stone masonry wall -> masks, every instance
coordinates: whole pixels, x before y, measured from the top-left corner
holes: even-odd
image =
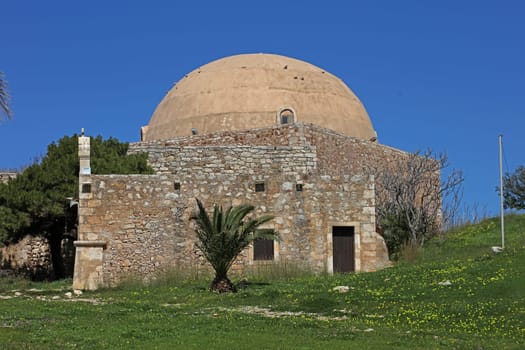
[[[195,197],[201,199],[210,209],[215,202],[226,206],[232,204],[250,203],[256,207],[256,215],[271,214],[276,218],[269,224],[280,232],[282,239],[279,245],[278,255],[281,260],[291,261],[316,271],[325,271],[331,250],[328,239],[333,224],[349,222],[358,223],[357,232],[361,233],[362,270],[373,270],[375,255],[375,227],[373,182],[367,177],[356,176],[336,177],[309,177],[299,180],[291,175],[273,176],[224,174],[219,176],[212,174],[200,174],[199,178],[189,175],[175,177],[170,175],[134,175],[130,176],[98,175],[92,177],[92,198],[80,219],[86,239],[107,241],[103,262],[103,280],[105,284],[113,285],[126,276],[141,276],[146,280],[167,269],[176,267],[191,268],[202,268],[206,264],[195,247],[195,234],[189,218],[195,207]],[[240,269],[254,263],[249,250],[242,254],[234,268]],[[253,184],[265,180],[266,192],[256,192]],[[296,191],[296,182],[303,183],[303,191]],[[180,189],[175,191],[174,184],[177,180],[180,184]]]
[[[37,280],[49,278],[52,274],[53,269],[52,267],[49,243],[46,238],[39,236],[26,236],[18,242],[0,248],[0,269],[7,270],[19,274],[25,275]]]
[[[393,172],[397,173],[405,168],[402,164],[410,159],[409,153],[371,141],[354,138],[339,133],[313,124],[300,123],[280,125],[270,127],[240,131],[220,132],[208,135],[199,135],[183,137],[171,140],[131,144],[131,152],[146,151],[150,153],[149,162],[158,172],[179,172],[187,168],[184,162],[168,165],[170,162],[168,152],[190,145],[207,146],[227,145],[250,146],[257,146],[281,148],[286,147],[297,149],[303,148],[311,161],[315,165],[308,164],[308,173],[313,174],[340,176],[352,174],[375,174],[377,183],[376,190],[376,203],[380,203],[388,194],[382,185],[382,178]],[[440,175],[439,171],[429,176],[428,180],[438,191],[440,184]],[[254,165],[254,172],[261,172],[261,166]],[[436,205],[441,206],[441,201],[436,201]],[[230,171],[228,163],[225,171]],[[294,169],[290,169],[292,174]]]
[[[316,158],[315,147],[309,146],[202,146],[185,146],[183,147],[153,147],[148,150],[148,161],[157,174],[170,174],[179,175],[194,174],[199,177],[205,174],[264,174],[277,173],[285,175],[296,175],[300,176],[313,173],[316,168]]]
[[[388,171],[390,164],[408,156],[406,152],[377,143],[345,136],[334,131],[325,129],[313,125],[304,128],[305,138],[309,143],[317,146],[317,155],[318,167],[323,174],[338,175],[360,173],[370,173],[370,169],[377,167]]]
[[[51,255],[51,250],[48,239],[42,236],[36,235],[27,235],[19,241],[0,247],[0,270],[4,270],[8,273],[20,274],[35,280],[51,280],[55,278]],[[69,277],[73,275],[74,255],[73,239],[67,234],[61,242],[61,249],[63,265],[65,276]]]
[[[374,142],[353,138],[313,124],[303,123],[296,123],[242,131],[233,131],[219,132],[207,135],[198,135],[182,137],[170,140],[143,142],[130,144],[130,153],[145,151],[154,155],[149,158],[150,163],[157,171],[160,166],[157,161],[163,158],[165,150],[181,148],[187,146],[223,146],[227,145],[276,147],[283,146],[310,149],[315,153],[315,168],[319,174],[342,175],[368,173],[371,166],[379,165],[387,165],[388,163],[407,156],[406,152]]]
[[[0,172],[0,183],[7,183],[8,181],[17,177],[18,173],[14,172]]]
[[[314,126],[311,124],[296,123],[296,124],[277,125],[269,127],[251,129],[242,131],[223,131],[209,134],[185,136],[167,140],[138,142],[130,144],[130,150],[149,150],[155,148],[161,148],[177,146],[214,146],[231,145],[274,146],[307,145],[304,135],[304,128]]]
[[[81,205],[79,219],[79,240],[103,241],[107,243],[103,253],[102,279],[106,281],[113,281],[115,276],[121,278],[131,275],[150,276],[171,264],[175,251],[180,252],[177,245],[184,244],[183,237],[179,238],[175,235],[176,227],[180,223],[181,215],[179,211],[181,206],[173,192],[173,183],[166,176],[150,175],[100,175],[92,177],[92,199],[85,201],[86,206]]]

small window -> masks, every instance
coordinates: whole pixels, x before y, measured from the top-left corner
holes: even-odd
[[[82,184],[82,193],[91,193],[91,184]]]
[[[280,123],[283,124],[288,124],[293,123],[294,119],[294,115],[293,111],[289,110],[290,109],[286,109],[280,112]]]
[[[181,184],[179,182],[175,182],[174,184],[174,188],[177,192],[178,191],[181,189]]]
[[[256,183],[255,186],[255,191],[258,192],[264,192],[265,190],[265,184],[263,183]]]
[[[303,184],[296,184],[296,191],[298,192],[302,192],[303,190]]]
[[[282,107],[277,113],[277,123],[282,125],[295,123],[296,121],[296,114],[293,108],[289,107]]]
[[[274,260],[274,240],[260,239],[255,241],[253,247],[254,255],[253,259],[257,261],[257,260],[261,260],[265,261]]]

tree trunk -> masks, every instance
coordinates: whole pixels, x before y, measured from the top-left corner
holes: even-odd
[[[210,288],[212,291],[216,291],[220,293],[235,292],[236,292],[236,288],[234,284],[230,281],[228,277],[218,277],[216,276],[214,280],[212,282]]]

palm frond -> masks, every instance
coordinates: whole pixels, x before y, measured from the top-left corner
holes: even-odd
[[[9,120],[12,116],[12,112],[9,105],[10,96],[9,96],[7,83],[2,72],[0,72],[0,111],[1,111],[6,115]]]
[[[256,239],[279,239],[278,233],[271,229],[259,229],[259,226],[273,219],[273,216],[267,215],[256,218],[246,218],[256,208],[251,205],[245,205],[231,206],[226,209],[218,205],[214,205],[212,218],[210,218],[204,206],[200,200],[196,198],[198,210],[194,212],[190,218],[196,223],[197,248],[202,251],[204,256],[216,272],[216,279],[227,278],[227,272],[232,265],[239,254],[245,249]]]

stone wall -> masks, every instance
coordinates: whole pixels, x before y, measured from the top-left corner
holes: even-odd
[[[315,147],[309,146],[252,146],[240,145],[238,146],[181,146],[153,147],[148,150],[148,162],[157,174],[171,174],[183,176],[189,174],[220,174],[263,174],[267,175],[277,173],[284,175],[302,175],[314,173],[316,169],[316,156]]]
[[[18,173],[14,172],[0,172],[0,183],[6,183],[10,180],[16,178],[18,175]]]
[[[351,174],[363,174],[370,173],[370,169],[378,166],[388,170],[388,164],[400,159],[404,159],[408,156],[406,152],[374,142],[351,137],[336,132],[313,124],[303,123],[296,123],[242,131],[233,131],[219,132],[207,135],[195,135],[169,140],[134,143],[130,144],[130,153],[143,152],[149,153],[148,163],[158,172],[184,171],[187,167],[185,163],[168,165],[173,159],[168,154],[187,149],[191,159],[191,150],[205,147],[209,151],[214,146],[222,147],[235,145],[244,146],[248,150],[254,146],[258,146],[268,149],[275,147],[279,149],[303,149],[311,161],[316,162],[308,169],[317,173],[337,176]],[[231,159],[239,158],[235,156]]]
[[[338,175],[360,173],[370,173],[372,168],[379,168],[386,172],[391,167],[390,164],[400,160],[406,159],[408,155],[406,152],[378,143],[345,136],[334,131],[325,129],[314,125],[304,127],[305,141],[317,147],[317,155],[318,167],[323,174]]]
[[[210,146],[233,145],[276,146],[305,145],[306,140],[304,136],[304,127],[314,127],[310,124],[297,123],[293,124],[276,125],[268,127],[237,131],[223,131],[209,134],[185,136],[167,140],[138,142],[130,144],[130,151],[137,150],[147,151],[154,148],[161,148],[175,146]]]
[[[106,241],[101,271],[103,284],[113,285],[126,276],[141,276],[146,280],[166,269],[177,267],[200,268],[206,265],[195,247],[195,234],[189,218],[195,207],[195,197],[200,198],[210,209],[215,202],[224,205],[247,203],[255,205],[257,215],[272,214],[276,218],[269,224],[279,231],[282,237],[278,251],[279,259],[292,261],[315,271],[327,271],[331,250],[329,237],[332,225],[351,223],[357,225],[356,232],[360,234],[360,270],[375,270],[376,248],[373,183],[369,177],[356,176],[330,177],[309,177],[298,180],[295,176],[285,175],[272,177],[257,175],[217,174],[199,174],[198,176],[148,175],[92,175],[92,198],[81,205],[79,240]],[[250,250],[243,253],[236,265],[238,269],[254,264]],[[264,181],[266,192],[255,192],[255,182]],[[296,191],[297,182],[303,184],[302,191]],[[180,183],[180,189],[175,191],[174,182]]]
[[[191,158],[195,149],[205,155],[202,159],[203,164],[215,165],[216,154],[211,154],[208,158],[205,154],[215,147],[229,147],[236,145],[236,152],[230,159],[241,165],[233,169],[228,161],[217,167],[214,171],[244,171],[251,168],[255,174],[265,171],[269,164],[261,165],[256,157],[242,151],[243,147],[253,153],[265,149],[275,148],[276,152],[287,149],[294,150],[302,149],[307,159],[307,174],[315,174],[337,176],[352,174],[376,174],[376,203],[381,203],[390,195],[383,185],[383,179],[407,170],[406,164],[413,158],[411,154],[379,143],[347,136],[317,125],[299,122],[294,124],[279,125],[263,128],[240,131],[219,132],[207,135],[196,135],[161,141],[154,141],[131,144],[130,153],[142,151],[149,153],[149,162],[158,173],[176,173],[194,170],[185,162],[173,162],[173,155],[181,150],[186,150],[187,154],[184,159]],[[440,171],[428,175],[428,183],[439,192],[440,185]],[[281,158],[273,157],[273,166],[278,169],[281,164],[285,164],[296,154],[292,151],[289,157]],[[288,167],[283,170],[289,173],[306,170],[300,161],[296,168]],[[429,167],[439,169],[439,163],[433,159],[427,161],[436,163]],[[245,155],[254,162],[246,164],[244,158],[238,155]],[[441,200],[435,200],[436,206],[441,206]],[[433,207],[429,205],[429,210],[434,211]]]
[[[39,236],[26,236],[18,242],[0,248],[0,258],[1,262],[0,269],[23,275],[38,280],[51,278],[53,269],[52,267],[49,243],[46,238]]]
[[[51,255],[51,250],[48,239],[42,236],[34,235],[26,235],[22,240],[0,247],[0,269],[8,273],[25,276],[35,280],[51,280],[55,278]],[[61,243],[61,248],[63,267],[66,277],[70,277],[73,275],[74,257],[75,249],[74,251],[72,233],[68,233]]]

